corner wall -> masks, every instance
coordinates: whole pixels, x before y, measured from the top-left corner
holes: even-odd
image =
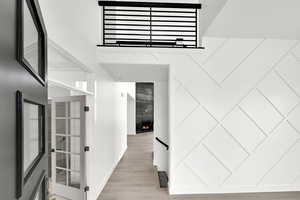
[[[170,143],[170,194],[195,194],[218,193],[300,191],[300,142],[300,119],[300,84],[299,80],[300,68],[300,48],[299,41],[273,39],[203,38],[205,50],[145,50],[127,49],[125,53],[101,50],[101,62],[107,63],[111,61],[128,63],[132,62],[170,64],[170,124],[171,128],[169,137]]]
[[[157,167],[158,171],[164,171],[169,172],[168,159],[169,153],[167,149],[162,145],[156,141],[155,137],[157,137],[167,144],[169,144],[169,124],[168,119],[169,121],[168,104],[169,104],[168,99],[168,82],[166,81],[157,81],[155,82],[154,83],[154,138],[153,147],[154,155],[153,164]]]
[[[127,135],[135,135],[136,133],[136,89],[135,82],[119,82],[120,88],[121,89],[123,94],[126,99],[122,105],[125,113],[124,116],[124,122],[126,125],[124,132],[125,131]]]

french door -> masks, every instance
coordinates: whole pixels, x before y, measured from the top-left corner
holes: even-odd
[[[86,126],[86,96],[73,96],[71,97],[61,97],[52,99],[51,103],[52,141],[52,172],[51,193],[57,196],[65,199],[78,200],[85,200],[86,198],[85,192],[86,188],[85,152],[86,150],[85,144]]]

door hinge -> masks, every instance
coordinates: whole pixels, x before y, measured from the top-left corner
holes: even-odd
[[[90,111],[90,107],[88,106],[84,106],[84,110],[85,112],[89,112]]]
[[[85,153],[86,152],[90,151],[90,147],[89,146],[85,146],[84,149]]]
[[[90,190],[89,186],[87,186],[84,188],[84,192],[88,192]]]

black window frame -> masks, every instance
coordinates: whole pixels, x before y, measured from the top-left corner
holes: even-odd
[[[47,70],[47,34],[40,7],[38,0],[17,0],[17,21],[16,25],[17,35],[17,60],[20,64],[22,66],[42,85],[46,88],[46,84],[47,76],[46,78]],[[24,6],[28,6],[30,13],[35,25],[36,29],[38,33],[38,72],[31,66],[24,56]],[[23,5],[25,1],[27,5]]]
[[[45,131],[46,125],[45,113],[46,105],[34,100],[20,91],[17,91],[16,94],[16,146],[17,144],[16,153],[16,171],[17,175],[16,179],[17,183],[16,196],[18,198],[22,196],[23,189],[26,184],[41,161],[46,154],[46,144],[45,139],[46,129]],[[39,126],[41,126],[39,133],[39,153],[32,162],[24,172],[24,103],[27,103],[39,106],[39,116],[42,116],[39,122]]]

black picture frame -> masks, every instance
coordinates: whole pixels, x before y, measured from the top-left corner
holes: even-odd
[[[40,103],[33,100],[28,96],[24,95],[22,92],[18,91],[16,93],[16,146],[17,144],[16,153],[16,175],[17,173],[16,181],[17,185],[16,192],[16,197],[18,198],[22,196],[23,188],[44,156],[46,152],[45,135],[46,131],[45,128],[46,122],[45,115],[46,109],[45,105]],[[41,117],[39,120],[39,152],[38,154],[26,170],[24,172],[24,103],[27,103],[39,106],[39,116]]]
[[[46,200],[47,198],[47,186],[48,182],[47,181],[46,173],[47,172],[43,171],[36,186],[35,187],[32,194],[31,193],[30,199],[34,200],[37,196],[39,193],[39,197],[40,199],[38,200]]]
[[[38,1],[39,0],[17,0],[17,21],[16,25],[17,33],[17,60],[35,79],[41,84],[45,87],[46,85],[47,63],[47,34],[40,7]],[[24,13],[23,15],[24,7],[24,2],[26,2],[38,33],[38,73],[24,57]]]

